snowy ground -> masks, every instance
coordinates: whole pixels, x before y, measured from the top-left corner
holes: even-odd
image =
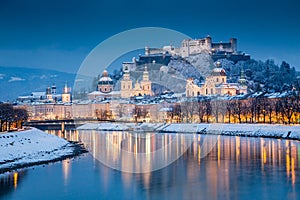
[[[58,160],[80,154],[83,150],[82,146],[78,144],[69,142],[63,139],[53,135],[48,134],[35,128],[31,128],[30,130],[0,134],[0,173],[13,169],[21,167],[30,166],[36,164],[40,164]]]
[[[131,123],[88,123],[78,128],[80,130],[93,130],[116,131],[149,131],[164,132],[189,133],[212,134],[228,135],[241,136],[266,137],[281,138],[296,139],[300,140],[300,126],[277,125],[263,124],[204,124],[174,124],[152,123],[141,123],[137,124]]]

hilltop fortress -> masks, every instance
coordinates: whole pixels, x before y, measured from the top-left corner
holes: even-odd
[[[200,39],[186,39],[181,42],[181,47],[177,48],[172,46],[173,45],[167,46],[162,47],[164,48],[150,48],[146,47],[145,50],[145,55],[164,54],[170,53],[172,56],[177,55],[182,57],[185,58],[192,55],[196,55],[202,53],[208,53],[212,55],[214,57],[213,55],[239,55],[244,57],[239,57],[239,59],[244,59],[246,60],[250,58],[250,56],[242,53],[237,50],[237,39],[235,38],[230,38],[229,42],[224,42],[214,43],[213,44],[211,36],[207,36],[207,37]]]
[[[145,55],[139,55],[138,59],[133,58],[132,62],[123,62],[123,71],[128,71],[136,69],[136,66],[138,66],[151,63],[155,63],[164,65],[168,65],[170,61],[172,56],[179,56],[183,58],[187,58],[187,57],[203,53],[209,54],[214,61],[221,59],[225,59],[225,58],[234,62],[250,60],[250,55],[246,54],[242,52],[237,49],[237,38],[230,38],[228,42],[222,42],[214,43],[211,37],[207,35],[207,37],[199,39],[184,39],[181,43],[180,47],[171,46],[173,45],[164,46],[161,48],[155,48],[145,47]]]

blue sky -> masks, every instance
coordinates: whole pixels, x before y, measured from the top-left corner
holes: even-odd
[[[285,60],[300,71],[300,23],[299,0],[288,0],[282,1],[276,0],[228,1],[212,0],[207,1],[197,0],[173,1],[149,0],[108,0],[102,1],[88,0],[84,1],[54,0],[30,0],[26,1],[6,0],[0,0],[0,66],[14,66],[38,68],[46,68],[75,73],[88,53],[102,41],[115,34],[129,29],[141,27],[162,27],[176,30],[195,38],[202,38],[209,34],[215,42],[226,41],[231,37],[238,37],[238,49],[250,54],[254,58],[264,60],[271,57],[278,63]]]

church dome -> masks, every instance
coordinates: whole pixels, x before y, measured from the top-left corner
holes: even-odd
[[[221,68],[214,68],[212,72],[212,75],[215,76],[226,76],[226,74],[225,69]]]
[[[109,76],[107,70],[104,70],[102,74],[102,76],[99,80],[98,83],[100,85],[113,85],[113,81],[112,80]]]
[[[102,77],[108,77],[108,71],[106,70],[104,70],[102,74]]]

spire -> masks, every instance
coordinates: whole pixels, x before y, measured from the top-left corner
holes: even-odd
[[[65,85],[63,91],[64,94],[67,94],[68,92],[67,82],[66,80]]]
[[[246,83],[246,79],[244,73],[244,71],[243,66],[240,73],[240,77],[239,82],[241,85],[245,85]]]
[[[149,74],[147,70],[147,68],[146,64],[144,69],[143,76],[143,81],[149,81]]]

